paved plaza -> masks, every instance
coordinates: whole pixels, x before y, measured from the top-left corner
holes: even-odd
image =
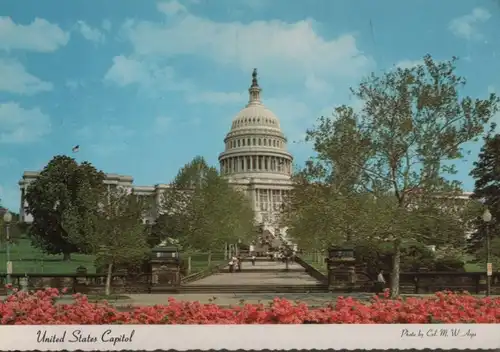
[[[279,270],[286,270],[286,264],[281,262],[267,261],[257,261],[254,266],[249,262],[244,261],[242,267],[242,272],[229,273],[227,269],[223,272],[212,275],[202,279],[194,281],[185,285],[186,286],[221,285],[227,286],[246,285],[309,285],[320,284],[317,280],[308,275],[300,265],[296,263],[289,263],[288,269],[299,270],[303,271],[292,271],[288,272]],[[245,272],[245,268],[256,270],[262,270],[262,272]]]

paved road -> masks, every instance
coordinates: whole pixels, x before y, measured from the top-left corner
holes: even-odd
[[[219,273],[187,284],[186,286],[219,285],[226,285],[230,286],[237,285],[304,285],[319,284],[319,282],[308,275],[305,271],[299,272],[289,272],[277,271],[286,269],[286,264],[280,262],[260,261],[253,266],[248,262],[243,262],[242,271],[233,273],[225,272]],[[295,263],[289,263],[289,269],[303,269],[301,266]],[[250,268],[254,270],[262,269],[262,272],[245,272],[245,268]],[[267,270],[276,270],[275,272]]]

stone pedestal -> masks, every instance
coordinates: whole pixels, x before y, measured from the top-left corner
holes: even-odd
[[[181,281],[180,266],[175,263],[152,263],[152,285],[158,285],[179,286]]]
[[[181,279],[181,262],[179,253],[176,247],[157,247],[152,250],[153,254],[150,263],[151,264],[152,276],[151,282],[153,286],[170,286],[175,287],[180,285]]]
[[[336,247],[330,249],[326,260],[328,267],[328,285],[331,290],[342,290],[351,291],[356,284],[356,277],[354,251],[350,248]]]

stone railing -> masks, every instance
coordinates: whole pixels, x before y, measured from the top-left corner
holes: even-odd
[[[306,262],[298,256],[294,256],[296,257],[294,259],[297,264],[301,265],[310,276],[314,278],[320,282],[324,284],[328,284],[328,277],[312,266]]]

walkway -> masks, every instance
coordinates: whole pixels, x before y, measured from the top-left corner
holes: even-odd
[[[223,285],[231,286],[246,285],[311,285],[320,284],[318,281],[308,275],[304,270],[299,272],[295,271],[285,272],[286,266],[283,262],[257,261],[254,267],[250,262],[243,262],[242,271],[233,273],[226,272],[218,273],[196,281],[187,284],[184,286]],[[303,269],[301,266],[295,263],[289,263],[289,268],[294,270]],[[253,269],[253,272],[245,272],[245,268]],[[261,268],[262,272],[255,272]]]

